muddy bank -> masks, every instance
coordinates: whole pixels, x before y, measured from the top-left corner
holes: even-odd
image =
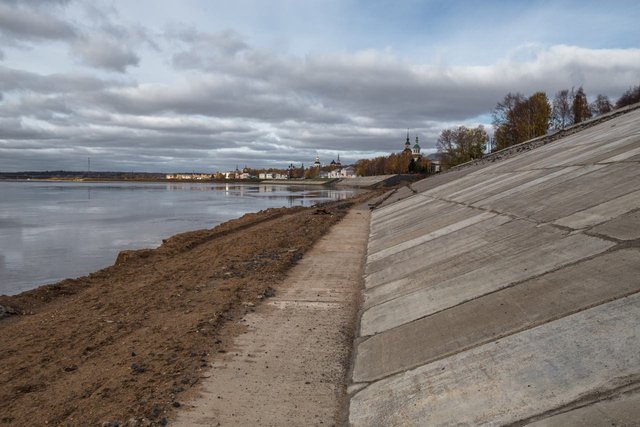
[[[191,394],[212,360],[223,355],[231,338],[241,331],[234,320],[254,309],[256,305],[273,294],[272,288],[315,242],[343,217],[354,202],[361,202],[371,195],[364,195],[347,202],[334,202],[320,207],[271,209],[224,223],[213,229],[184,233],[166,240],[158,249],[124,252],[115,265],[79,279],[67,280],[10,297],[0,295],[0,305],[13,312],[0,321],[0,397],[3,402],[0,425],[101,425],[105,423],[137,425],[164,425]]]

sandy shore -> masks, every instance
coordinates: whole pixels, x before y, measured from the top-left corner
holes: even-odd
[[[247,327],[235,322],[275,294],[273,287],[282,282],[290,268],[334,225],[344,217],[353,204],[365,201],[371,194],[345,202],[335,202],[322,207],[270,209],[222,224],[213,229],[184,233],[168,239],[157,249],[124,252],[115,265],[87,276],[46,286],[14,296],[0,296],[0,304],[17,313],[0,320],[0,398],[3,403],[0,418],[1,425],[139,425],[165,425],[182,405],[197,395],[201,380],[212,364],[223,359],[231,343]]]

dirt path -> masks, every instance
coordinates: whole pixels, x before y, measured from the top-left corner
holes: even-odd
[[[333,425],[341,423],[347,373],[361,286],[362,269],[368,235],[369,211],[363,207],[356,207],[309,251],[289,273],[286,279],[275,287],[276,295],[240,321],[248,327],[244,334],[238,336],[224,359],[215,362],[208,378],[202,384],[202,394],[198,399],[182,406],[189,408],[178,415],[175,426],[256,425],[264,426],[307,425]]]

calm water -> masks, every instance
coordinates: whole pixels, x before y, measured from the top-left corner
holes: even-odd
[[[44,284],[87,274],[112,264],[120,250],[157,247],[162,239],[180,232],[212,227],[222,222],[271,207],[308,205],[352,196],[358,190],[298,187],[252,184],[205,184],[119,183],[26,182],[0,182],[0,294],[15,294]]]

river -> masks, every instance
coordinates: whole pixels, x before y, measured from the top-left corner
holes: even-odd
[[[81,276],[113,264],[120,250],[157,247],[164,238],[181,232],[212,227],[228,220],[271,207],[308,206],[325,201],[343,199],[354,195],[358,190],[303,186],[298,187],[260,184],[165,183],[20,181],[1,181],[0,186],[0,294],[12,295],[49,283],[53,283],[65,278]]]

